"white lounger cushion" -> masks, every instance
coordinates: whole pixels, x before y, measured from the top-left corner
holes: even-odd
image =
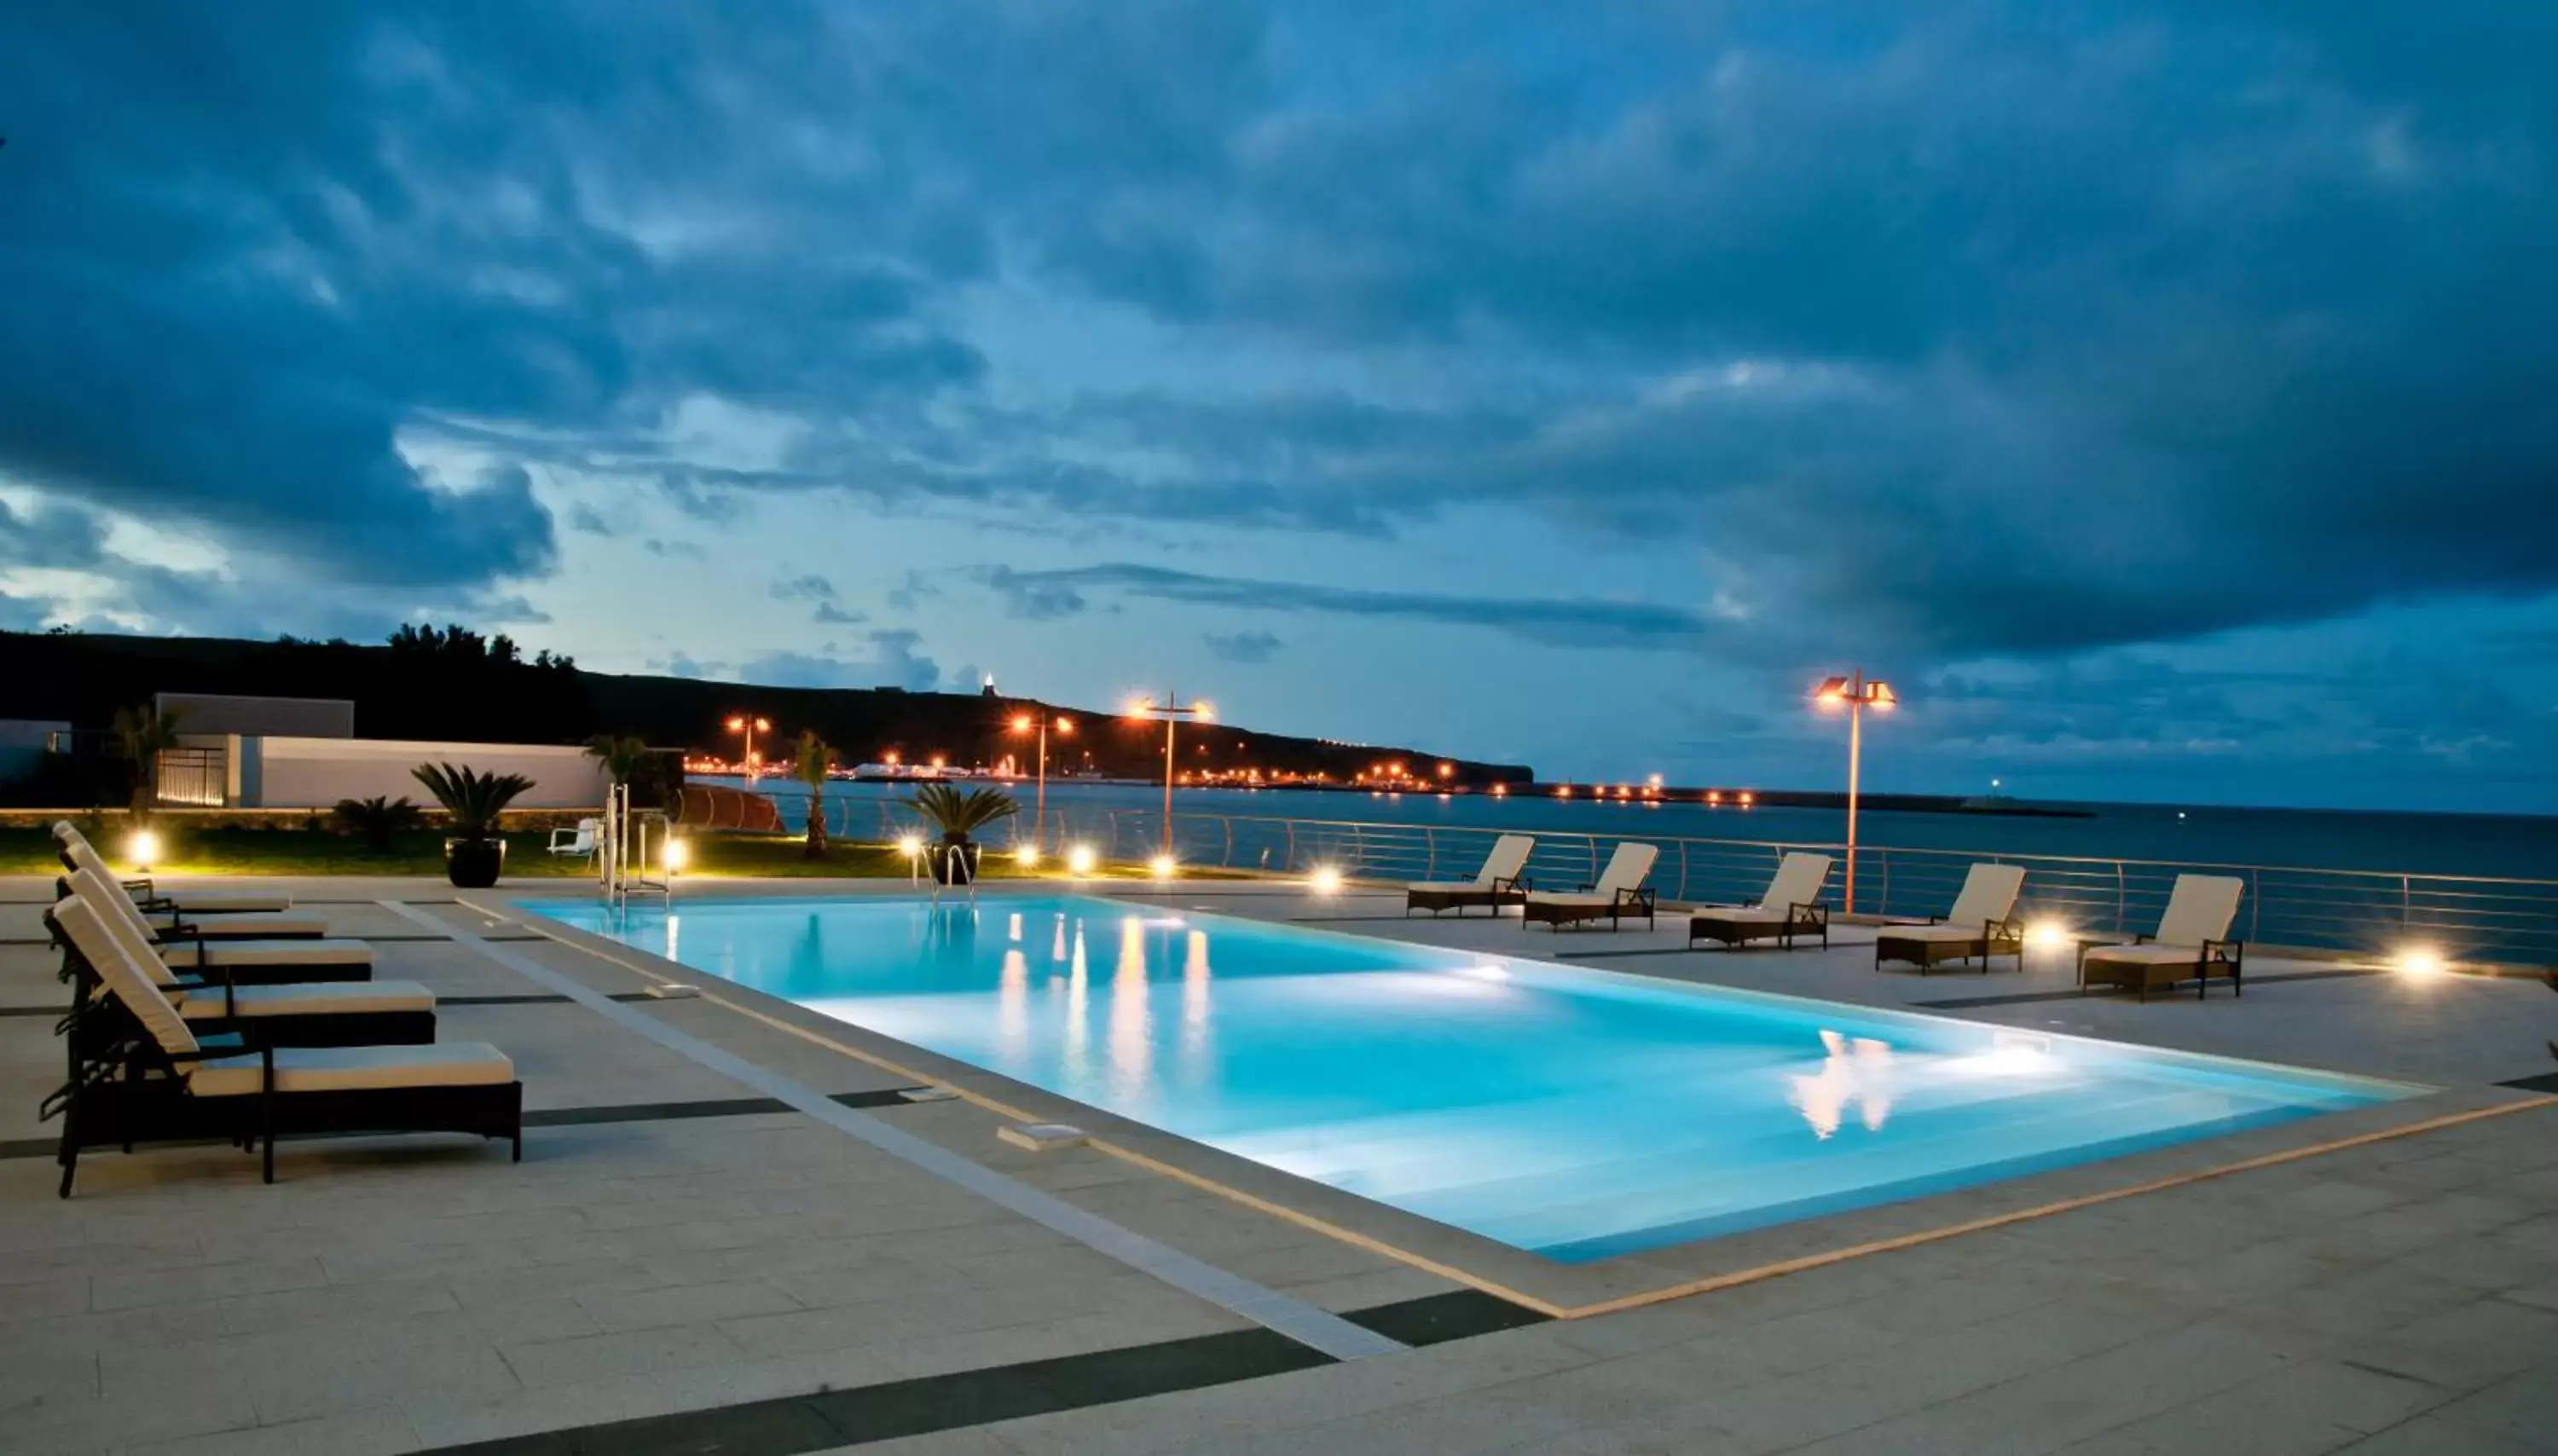
[[[106,990],[122,1001],[165,1052],[176,1054],[196,1052],[200,1046],[180,1014],[152,981],[152,969],[115,938],[96,909],[84,895],[77,894],[57,903],[52,912],[82,957],[97,971]]]
[[[2226,939],[2242,899],[2245,881],[2235,876],[2218,876],[2185,873],[2178,876],[2155,939],[2160,945],[2190,947]]]
[[[280,1049],[274,1052],[277,1091],[296,1093],[489,1085],[502,1085],[516,1080],[510,1060],[495,1046],[485,1043],[457,1042],[422,1045]],[[263,1072],[259,1056],[214,1058],[199,1064],[187,1077],[189,1090],[199,1097],[254,1095],[261,1091]]]
[[[1833,862],[1830,857],[1794,851],[1783,856],[1761,907],[1782,912],[1796,905],[1809,904],[1817,900],[1825,883]]]
[[[1506,883],[1516,880],[1524,869],[1535,844],[1532,837],[1521,835],[1502,835],[1494,843],[1477,876],[1470,881],[1430,881],[1409,883],[1407,889],[1419,892],[1456,893],[1470,891],[1491,891],[1496,883]]]
[[[1527,896],[1531,902],[1541,905],[1579,906],[1606,909],[1617,903],[1615,896],[1589,892],[1532,892]]]
[[[1695,908],[1691,913],[1693,919],[1735,924],[1783,924],[1788,918],[1788,912],[1784,907],[1764,905],[1748,906],[1708,906]]]
[[[229,937],[321,936],[327,933],[327,921],[315,917],[283,914],[227,914],[200,927]],[[155,911],[145,916],[146,922],[157,934],[172,931],[180,919],[194,920],[192,915],[177,916]]]
[[[323,983],[305,986],[250,987],[234,988],[227,1000],[241,1018],[265,1016],[430,1011],[435,1008],[434,993],[420,984],[395,982]],[[180,1013],[189,1020],[220,1019],[227,1015],[225,994],[218,987],[175,993]]]
[[[1970,866],[1963,886],[1945,919],[1949,923],[1977,928],[1991,921],[2004,921],[2012,914],[2021,890],[2026,870],[2020,865],[1976,863]]]
[[[1596,888],[1601,894],[1630,893],[1639,888],[1654,866],[1659,853],[1657,846],[1638,842],[1621,842],[1616,848],[1608,864],[1596,883]]]
[[[251,891],[213,891],[174,890],[161,885],[158,889],[160,896],[175,903],[183,914],[193,915],[206,914],[280,913],[292,909],[292,898],[285,894]],[[142,897],[141,891],[133,891],[138,902]]]
[[[160,948],[163,961],[172,968],[189,969],[204,966],[370,966],[374,959],[372,948],[363,942],[347,939],[294,939],[286,940],[244,940],[211,943],[201,948],[189,942]]]

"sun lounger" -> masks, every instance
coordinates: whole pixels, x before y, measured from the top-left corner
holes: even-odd
[[[63,1116],[60,1197],[70,1197],[79,1151],[88,1147],[202,1138],[262,1139],[264,1180],[271,1183],[277,1135],[448,1131],[511,1139],[515,1160],[521,1157],[521,1086],[506,1055],[484,1043],[266,1049],[246,1054],[235,1037],[201,1037],[129,957],[109,956],[99,967],[109,991],[132,1012],[141,1031],[120,1048],[122,1056],[89,1062],[45,1104],[44,1116]],[[97,913],[83,901],[55,907],[77,935],[83,918],[95,925]]]
[[[149,877],[118,880],[103,858],[69,821],[59,821],[53,827],[59,855],[68,870],[88,868],[125,889],[143,910],[198,915],[220,915],[285,912],[293,906],[290,895],[266,890],[163,890]]]
[[[187,931],[160,929],[151,925],[108,881],[85,869],[62,880],[67,899],[75,896],[88,901],[103,914],[114,916],[155,949],[172,969],[220,974],[240,986],[371,980],[374,957],[371,947],[357,940],[315,938],[260,940],[200,938]],[[58,933],[55,940],[71,955],[74,952]]]
[[[1658,858],[1657,846],[1634,842],[1621,842],[1598,880],[1573,892],[1528,891],[1521,900],[1523,924],[1546,923],[1559,930],[1564,925],[1606,918],[1615,930],[1623,917],[1640,914],[1650,929],[1656,913],[1656,892],[1643,884]]]
[[[1776,939],[1782,948],[1791,950],[1795,937],[1817,935],[1824,949],[1828,943],[1828,908],[1819,900],[1833,861],[1828,856],[1797,852],[1784,854],[1763,900],[1753,905],[1698,907],[1690,913],[1689,942],[1692,949],[1699,939],[1713,939],[1732,949],[1757,939]]]
[[[1918,965],[1923,976],[1939,961],[1978,959],[1985,975],[1993,954],[2013,954],[2023,971],[2024,925],[2014,915],[2026,871],[2022,866],[1990,863],[1971,864],[1959,894],[1943,920],[1922,925],[1891,925],[1877,932],[1876,969],[1891,960]]]
[[[107,1040],[137,1033],[128,1009],[108,994],[101,966],[109,957],[121,957],[162,992],[193,1030],[239,1032],[247,1046],[328,1046],[422,1043],[434,1040],[436,1017],[433,992],[416,983],[359,981],[283,986],[239,986],[217,968],[207,976],[179,977],[127,923],[82,891],[48,914],[59,937],[68,943],[75,975],[74,1007],[64,1028],[74,1039],[73,1058],[84,1060]],[[64,915],[71,907],[85,913]]]
[[[1428,909],[1436,916],[1441,910],[1482,905],[1497,911],[1500,905],[1519,903],[1530,886],[1523,873],[1534,847],[1534,839],[1524,835],[1502,835],[1495,841],[1476,878],[1467,882],[1416,882],[1407,885],[1407,916],[1415,909]]]
[[[2243,943],[2227,938],[2244,893],[2244,881],[2234,876],[2179,874],[2157,931],[2126,944],[2081,944],[2078,968],[2081,994],[2093,984],[2134,990],[2143,1001],[2150,990],[2196,982],[2199,999],[2206,995],[2211,979],[2229,979],[2235,995],[2243,995]]]

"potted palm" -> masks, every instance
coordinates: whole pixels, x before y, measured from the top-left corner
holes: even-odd
[[[972,882],[976,877],[983,847],[972,840],[972,833],[1018,814],[1018,805],[1011,795],[994,788],[963,790],[948,784],[932,784],[919,790],[906,804],[940,835],[940,843],[926,854],[934,879],[942,884]]]
[[[449,881],[458,888],[484,888],[496,884],[503,868],[505,845],[497,833],[500,814],[514,798],[534,787],[531,779],[515,774],[482,774],[471,768],[446,764],[420,764],[411,771],[436,797],[450,818],[455,835],[446,842]]]
[[[797,741],[792,772],[794,777],[807,786],[809,794],[804,855],[809,859],[823,859],[827,853],[827,832],[823,799],[823,791],[828,775],[836,760],[835,750],[812,730],[803,729]]]

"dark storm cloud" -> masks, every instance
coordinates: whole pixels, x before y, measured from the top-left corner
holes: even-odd
[[[1206,575],[1131,564],[1107,564],[1084,568],[1027,572],[1001,567],[981,568],[976,575],[1020,615],[1056,617],[1085,610],[1091,593],[1106,592],[1127,596],[1256,612],[1315,613],[1415,621],[1491,629],[1550,646],[1656,647],[1696,640],[1716,625],[1702,613],[1656,603],[1586,598],[1504,598],[1346,589]]]
[[[1254,628],[1229,634],[1205,633],[1204,641],[1212,653],[1223,660],[1240,664],[1256,664],[1270,661],[1284,645],[1283,640],[1271,633]]]
[[[0,88],[13,141],[0,163],[0,475],[283,552],[313,577],[460,591],[547,572],[556,546],[526,464],[620,470],[716,526],[759,491],[823,490],[881,512],[934,504],[1058,532],[1128,520],[1306,531],[1461,533],[1490,508],[1695,553],[1736,631],[1940,661],[2196,637],[2460,594],[2520,596],[2558,589],[2558,293],[2544,282],[2558,227],[2558,103],[2540,75],[2558,41],[2549,7],[2325,2],[1627,5],[1574,15],[1449,4],[1382,25],[1365,9],[1170,1],[1139,5],[451,5],[397,12],[294,6],[19,7],[0,20]],[[1208,358],[1287,361],[1273,378],[1030,391],[1004,390],[959,302],[986,283],[1136,313]],[[695,457],[658,430],[672,403],[703,393],[792,416],[806,437],[769,468]],[[1026,615],[1072,612],[1088,590],[1193,601],[1208,588],[1049,575],[1008,595]],[[1491,621],[1509,630],[1685,643],[1701,624],[1666,607],[1662,618]],[[1475,621],[1450,598],[1297,592],[1298,609]],[[455,478],[427,478],[392,447],[408,432],[472,446]]]

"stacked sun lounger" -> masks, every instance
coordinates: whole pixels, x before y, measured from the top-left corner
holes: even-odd
[[[71,851],[88,848],[75,834],[67,844],[63,897],[45,913],[73,995],[61,1025],[70,1076],[40,1111],[63,1120],[60,1194],[70,1197],[80,1152],[94,1147],[213,1138],[263,1148],[263,1177],[273,1182],[273,1139],[286,1134],[451,1131],[508,1138],[521,1159],[521,1087],[505,1054],[484,1043],[437,1043],[435,995],[416,983],[373,980],[370,947],[318,934],[294,938],[211,940],[194,936],[187,921],[155,926],[146,908],[161,896],[118,881]]]

